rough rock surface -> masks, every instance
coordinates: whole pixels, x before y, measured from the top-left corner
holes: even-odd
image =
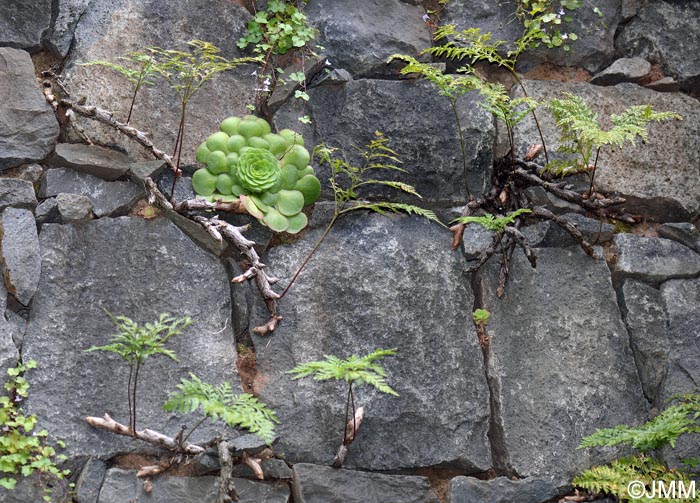
[[[154,478],[152,491],[148,494],[143,487],[143,480],[136,477],[135,472],[118,469],[109,469],[100,493],[98,503],[122,503],[126,501],[147,501],[155,503],[190,503],[194,501],[205,503],[216,503],[219,478],[215,477],[176,477],[162,476]],[[271,484],[234,478],[233,481],[239,495],[238,503],[287,503],[289,499],[289,488],[284,484]]]
[[[58,6],[58,11],[52,25],[46,41],[48,46],[63,58],[67,56],[72,43],[75,29],[78,23],[90,4],[92,0],[61,0],[57,2]]]
[[[407,4],[398,0],[356,0],[352,2],[341,0],[318,0],[309,4],[305,11],[311,23],[319,29],[318,41],[324,48],[326,56],[333,67],[345,69],[355,77],[381,76],[391,73],[390,67],[385,63],[391,54],[400,53],[417,57],[420,51],[431,46],[431,35],[428,27],[422,18],[425,11],[419,6]]]
[[[601,150],[596,177],[596,185],[599,190],[615,191],[629,196],[625,206],[629,212],[650,213],[649,217],[669,221],[681,221],[700,210],[700,186],[695,182],[700,176],[700,105],[698,101],[681,94],[673,93],[659,93],[642,88],[634,84],[620,84],[610,87],[595,86],[585,83],[566,83],[539,81],[525,81],[526,86],[530,95],[539,100],[561,97],[564,92],[580,95],[593,111],[599,114],[599,119],[607,130],[611,125],[603,120],[613,114],[619,114],[629,106],[651,104],[654,109],[660,111],[674,111],[684,116],[682,121],[671,120],[660,123],[652,123],[649,128],[649,140],[644,144],[638,140],[636,146],[629,144],[614,150],[607,148]],[[516,151],[524,152],[530,144],[540,141],[532,117],[527,117],[515,127]],[[550,155],[554,154],[558,146],[559,133],[549,112],[541,107],[538,114]]]
[[[700,256],[688,248],[674,241],[668,239],[643,237],[626,233],[618,233],[613,240],[617,251],[617,258],[614,268],[615,272],[626,277],[633,277],[650,282],[659,282],[667,279],[692,277],[700,274]]]
[[[141,51],[150,46],[159,46],[166,49],[187,50],[187,41],[194,39],[206,40],[220,48],[224,57],[230,58],[244,55],[235,47],[235,41],[244,34],[250,15],[243,7],[227,0],[196,0],[185,3],[160,0],[133,1],[129,0],[94,0],[81,16],[76,28],[74,44],[65,72],[67,82],[76,96],[85,96],[88,102],[112,110],[118,120],[126,120],[132,95],[132,87],[126,80],[110,69],[94,66],[80,66],[81,63],[97,60],[117,62],[117,58],[133,51]],[[226,116],[247,114],[246,104],[254,102],[255,77],[250,76],[254,66],[248,65],[238,69],[220,74],[204,85],[190,101],[187,111],[187,128],[183,150],[183,163],[193,163],[195,148],[210,134],[217,130],[217,126]],[[180,119],[180,101],[176,93],[160,78],[155,86],[147,86],[139,92],[130,124],[149,133],[151,140],[161,149],[170,153],[174,147]],[[146,159],[147,154],[121,135],[92,122],[82,122],[91,129],[93,139],[119,145]]]
[[[5,382],[7,375],[6,370],[15,366],[18,360],[19,356],[17,348],[13,342],[13,338],[14,326],[6,320],[5,313],[6,308],[7,292],[4,283],[0,280],[0,385]]]
[[[491,261],[482,281],[484,292],[484,308],[492,312],[487,331],[492,334],[489,364],[498,434],[491,436],[495,451],[500,453],[494,462],[511,467],[520,476],[536,477],[566,485],[573,474],[599,460],[591,452],[575,450],[581,438],[598,428],[625,422],[637,422],[645,417],[646,406],[608,269],[604,261],[591,259],[577,247],[537,249],[538,265],[534,270],[523,254],[516,251],[510,263],[510,277],[502,299],[496,299],[499,266]]]
[[[179,364],[162,357],[154,357],[143,367],[139,390],[139,427],[148,427],[174,436],[182,423],[193,424],[192,420],[163,412],[161,406],[180,378],[192,372],[215,385],[227,379],[238,389],[235,369],[236,354],[231,326],[231,310],[228,280],[222,265],[213,257],[200,249],[166,219],[145,220],[122,217],[114,219],[99,219],[81,227],[50,224],[43,226],[40,238],[42,253],[42,279],[32,307],[29,326],[24,343],[23,356],[37,360],[39,368],[31,372],[32,392],[28,402],[29,411],[38,415],[41,425],[66,442],[68,455],[108,456],[117,452],[147,448],[144,444],[88,427],[85,416],[102,416],[105,412],[126,423],[128,414],[125,392],[129,368],[115,355],[103,352],[85,353],[86,348],[107,343],[116,328],[103,310],[126,315],[140,323],[151,322],[164,312],[180,317],[188,315],[196,322],[168,344],[179,356]],[[193,435],[194,440],[211,438],[211,426]]]
[[[97,218],[105,216],[121,216],[127,213],[138,199],[144,197],[144,189],[129,181],[121,181],[109,182],[91,175],[83,173],[67,168],[48,169],[44,174],[39,191],[39,197],[44,198],[55,196],[61,193],[68,193],[81,194],[89,197],[93,204],[93,210]]]
[[[90,457],[86,462],[76,482],[75,490],[76,498],[78,503],[98,503],[99,494],[107,471],[107,464],[101,460]]]
[[[16,208],[7,208],[3,211],[0,223],[0,260],[7,290],[23,305],[28,305],[36,291],[41,271],[41,259],[36,225],[33,214],[29,210]]]
[[[680,223],[670,223],[662,225],[658,228],[659,235],[664,238],[671,239],[680,243],[692,249],[698,253],[700,253],[700,230],[694,225],[688,222],[684,222]]]
[[[659,0],[644,3],[636,17],[622,27],[615,41],[618,54],[629,57],[634,56],[641,57],[652,63],[660,64],[663,72],[676,78],[684,90],[696,90],[700,82],[700,55],[696,49],[700,44],[700,32],[697,28],[697,21],[700,17],[700,2],[687,2]]]
[[[289,462],[330,463],[339,445],[344,414],[346,389],[341,382],[317,382],[309,378],[292,381],[286,372],[298,364],[333,354],[342,358],[367,354],[377,348],[398,348],[398,354],[382,362],[399,397],[384,395],[368,385],[357,389],[356,403],[365,407],[364,423],[349,451],[345,467],[368,469],[394,469],[451,464],[469,471],[483,471],[491,462],[486,433],[488,426],[488,396],[482,358],[468,309],[474,302],[464,273],[465,261],[458,251],[449,251],[450,232],[415,216],[389,218],[378,215],[356,214],[341,218],[281,303],[283,321],[274,333],[274,339],[255,337],[258,375],[255,386],[264,401],[276,410],[281,423],[277,430],[281,438],[275,449]],[[293,246],[277,246],[263,259],[275,277],[290,278],[323,230],[316,227]]]
[[[492,480],[484,481],[474,478],[459,476],[452,479],[449,486],[449,503],[509,503],[513,502],[542,503],[548,502],[559,493],[558,488],[550,482],[537,479],[511,480],[507,478],[500,477]]]
[[[446,203],[463,203],[465,198],[463,171],[459,139],[454,115],[447,99],[438,95],[436,89],[424,81],[354,80],[343,85],[321,86],[310,90],[309,111],[313,121],[313,127],[301,132],[311,146],[322,142],[343,149],[349,161],[358,162],[358,157],[353,145],[362,147],[375,138],[375,131],[380,131],[390,140],[389,147],[396,151],[409,173],[388,173],[386,176],[414,185],[426,201]],[[458,109],[466,144],[469,184],[473,193],[483,192],[490,177],[495,131],[492,116],[476,104],[478,99],[474,94],[467,94],[458,101]],[[282,108],[275,117],[276,128],[297,127],[297,108],[289,105]],[[369,188],[365,194],[386,194],[394,200],[403,198],[397,190],[383,188],[379,191]],[[316,171],[320,180],[327,180],[330,176],[330,167],[324,166]],[[404,199],[416,203],[416,197]]]
[[[650,74],[651,70],[651,64],[643,58],[622,58],[617,60],[611,65],[591,78],[591,84],[606,86],[615,85],[619,83],[626,82],[638,83]]]
[[[87,196],[69,193],[61,193],[56,196],[56,205],[60,219],[64,223],[75,223],[86,222],[93,219],[93,204],[91,199]]]
[[[670,345],[667,332],[667,319],[663,304],[662,295],[659,290],[640,281],[628,278],[621,287],[624,300],[624,320],[630,335],[630,343],[633,351],[641,382],[645,395],[652,403],[658,403],[659,391],[666,374]]]
[[[52,165],[58,167],[65,167],[107,180],[114,180],[124,175],[130,167],[130,162],[127,156],[119,152],[95,145],[73,144],[62,143],[57,145],[51,160]]]
[[[614,44],[614,34],[620,20],[621,0],[609,0],[595,4],[601,9],[602,17],[593,12],[592,8],[586,5],[575,11],[569,11],[573,19],[571,23],[563,22],[560,26],[562,33],[575,32],[579,40],[569,43],[570,50],[556,49],[547,49],[544,45],[521,56],[519,68],[524,72],[543,62],[550,62],[560,66],[580,66],[591,72],[599,71],[611,62],[615,51]],[[457,25],[458,29],[465,29],[473,27],[481,28],[482,33],[491,32],[493,41],[503,40],[509,43],[521,37],[524,29],[521,22],[516,18],[517,1],[513,0],[495,2],[488,0],[451,0],[447,5],[441,19],[441,24],[451,23]]]
[[[28,53],[16,49],[0,47],[0,171],[29,162],[41,160],[51,152],[59,133],[59,127],[51,107],[44,98],[35,77],[33,63]],[[0,14],[0,21],[4,17]]]
[[[392,475],[335,469],[329,467],[301,463],[294,466],[294,499],[296,503],[438,503],[438,499],[432,490],[428,479],[424,477]]]
[[[42,35],[48,30],[51,20],[52,4],[51,0],[38,0],[34,1],[5,1],[0,4],[0,46],[7,46],[34,51],[40,48]]]
[[[0,178],[0,212],[7,207],[32,209],[37,206],[37,201],[33,186],[30,182],[13,178]]]

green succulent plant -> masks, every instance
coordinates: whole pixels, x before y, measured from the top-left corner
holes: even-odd
[[[310,156],[300,135],[289,129],[282,130],[277,134],[271,132],[271,126],[263,119],[250,115],[243,118],[229,117],[222,122],[219,131],[211,135],[197,148],[196,155],[197,162],[207,165],[194,173],[192,181],[196,194],[212,202],[219,200],[226,202],[240,200],[249,213],[275,232],[297,233],[308,224],[307,216],[302,212],[303,207],[314,203],[320,197],[321,185],[310,164]]]

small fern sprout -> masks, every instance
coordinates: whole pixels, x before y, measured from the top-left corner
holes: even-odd
[[[556,174],[563,175],[570,173],[572,169],[576,171],[583,171],[588,174],[590,182],[589,198],[594,190],[594,179],[601,148],[605,146],[620,147],[627,142],[634,144],[637,138],[648,141],[648,125],[652,122],[674,119],[682,120],[682,116],[673,112],[655,112],[650,105],[632,106],[619,115],[610,115],[610,121],[614,126],[608,130],[603,130],[598,121],[598,114],[589,108],[581,96],[565,93],[563,98],[550,100],[548,106],[561,132],[561,146],[558,150],[565,154],[571,154],[573,158],[548,163],[545,169]],[[575,167],[571,167],[573,161]]]
[[[163,406],[165,411],[184,413],[192,413],[199,409],[204,416],[188,433],[181,443],[185,443],[190,436],[203,422],[208,417],[212,423],[220,420],[232,428],[242,428],[262,438],[266,443],[271,444],[275,437],[274,428],[279,421],[273,411],[251,394],[234,394],[230,382],[225,382],[215,387],[190,372],[190,379],[183,378],[177,386],[177,391],[172,392],[168,401]]]
[[[311,362],[298,365],[287,373],[294,374],[293,380],[311,376],[318,381],[331,379],[342,380],[348,383],[342,442],[339,450],[333,465],[340,468],[347,453],[347,449],[354,439],[362,418],[363,408],[356,409],[353,386],[359,387],[364,384],[369,384],[383,393],[398,396],[397,392],[390,387],[386,381],[386,373],[382,366],[377,362],[387,356],[396,355],[397,349],[376,349],[373,353],[360,357],[354,355],[344,360],[334,356],[326,355],[324,360]]]
[[[461,223],[466,224],[475,223],[490,231],[499,232],[503,231],[506,226],[514,223],[516,218],[523,214],[531,213],[532,210],[525,208],[521,208],[504,216],[495,217],[494,215],[488,213],[482,216],[462,216],[452,221],[451,223]]]

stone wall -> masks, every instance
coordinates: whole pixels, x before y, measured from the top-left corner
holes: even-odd
[[[582,9],[572,28],[581,37],[569,52],[538,50],[526,54],[520,67],[531,95],[540,100],[567,91],[581,95],[602,117],[644,102],[683,114],[684,120],[653,128],[647,143],[603,153],[598,177],[601,191],[626,197],[628,210],[645,217],[635,228],[614,228],[534,190],[528,197],[571,220],[597,247],[598,259],[587,256],[552,222],[534,224],[522,229],[539,257],[536,270],[517,252],[509,263],[510,279],[502,296],[497,290],[500,265],[496,255],[476,273],[464,272],[491,239],[480,227],[468,226],[461,248],[450,250],[451,232],[421,218],[358,213],[340,220],[279,307],[284,320],[270,337],[255,335],[251,328],[265,322],[267,313],[254,285],[229,283],[239,272],[238,255],[181,215],[148,207],[142,183],[149,176],[168,187],[173,177],[129,140],[84,119],[80,122],[97,145],[72,144],[44,99],[35,74],[52,61],[61,68],[74,97],[124,113],[130,100],[129,86],[106,69],[80,65],[153,45],[182,48],[187,40],[198,37],[217,44],[227,57],[243,55],[235,45],[252,15],[236,1],[58,0],[0,6],[0,363],[2,371],[21,360],[36,359],[39,368],[26,373],[32,389],[24,406],[53,437],[64,439],[75,488],[72,500],[84,503],[216,501],[218,459],[209,453],[177,476],[157,476],[150,487],[134,476],[140,462],[155,460],[156,449],[88,427],[83,417],[107,413],[125,422],[125,383],[129,373],[114,357],[84,351],[107,341],[114,328],[105,310],[147,323],[164,311],[196,321],[172,342],[180,363],[155,360],[145,368],[140,425],[171,434],[194,420],[161,411],[167,392],[192,371],[212,383],[231,381],[237,390],[252,391],[277,412],[280,422],[273,458],[264,462],[265,482],[238,465],[234,473],[240,501],[312,503],[411,503],[550,502],[569,492],[572,475],[613,455],[607,450],[575,450],[582,437],[602,427],[643,423],[678,393],[697,392],[700,379],[700,185],[700,125],[697,2],[610,0],[600,2],[602,18]],[[416,56],[432,41],[423,3],[417,0],[311,0],[307,8],[328,63],[309,88],[311,125],[301,128],[309,148],[322,142],[342,148],[365,144],[378,129],[387,135],[409,171],[402,180],[417,186],[425,205],[447,219],[461,212],[464,183],[457,131],[449,104],[425,82],[402,78],[385,58],[398,51]],[[328,468],[337,447],[344,408],[344,388],[331,382],[291,381],[287,372],[297,364],[331,354],[343,357],[371,352],[376,346],[399,351],[384,364],[398,398],[360,387],[356,398],[366,409],[364,422],[341,470]],[[256,80],[246,66],[213,80],[191,103],[183,162],[194,164],[194,149],[226,116],[246,114]],[[490,190],[493,164],[502,153],[503,129],[470,93],[456,102],[470,167],[468,183],[477,194]],[[272,275],[286,283],[324,229],[332,203],[327,171],[317,168],[324,190],[306,232],[293,241],[277,239],[259,225],[249,231]],[[450,0],[442,20],[494,31],[494,38],[518,36],[513,2]],[[162,88],[148,88],[137,102],[132,121],[165,150],[172,148],[177,130],[178,102]],[[285,95],[274,104],[273,126],[298,128],[298,104]],[[41,492],[31,479],[12,491],[0,490],[0,502],[39,501]],[[480,346],[470,315],[476,307],[491,311],[488,347]],[[700,449],[698,442],[681,436],[676,449],[661,453],[672,466]],[[525,119],[514,131],[518,152],[537,140],[534,125]],[[204,441],[219,433],[242,445],[250,439],[210,424],[193,440]],[[553,151],[557,132],[545,110],[540,121]],[[178,199],[192,197],[186,175],[178,185]]]

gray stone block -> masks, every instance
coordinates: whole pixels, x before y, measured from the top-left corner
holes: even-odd
[[[37,205],[37,201],[33,186],[29,181],[22,180],[14,178],[0,178],[0,212],[7,207],[34,209]]]
[[[449,503],[547,503],[562,493],[552,482],[536,479],[511,480],[503,477],[485,481],[469,477],[459,476],[450,480],[449,489]]]
[[[36,224],[33,214],[29,210],[17,208],[7,208],[2,212],[0,249],[1,253],[0,260],[7,290],[23,305],[28,306],[36,291],[41,273],[41,255]]]
[[[70,168],[106,180],[114,180],[124,175],[128,170],[130,166],[129,158],[125,154],[96,145],[90,145],[62,143],[57,145],[51,160],[52,166]]]
[[[615,237],[613,242],[617,250],[617,259],[614,266],[614,271],[621,276],[637,278],[644,281],[657,283],[671,278],[687,278],[695,276],[700,272],[700,255],[675,241],[659,238],[649,238],[626,233],[618,233]]]

